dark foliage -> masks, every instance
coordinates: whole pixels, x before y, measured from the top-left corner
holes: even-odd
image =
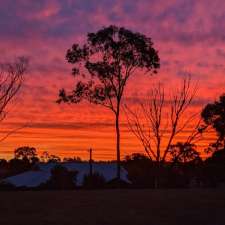
[[[221,183],[225,184],[225,177],[224,173],[225,169],[225,94],[224,94],[219,97],[219,100],[212,103],[206,105],[201,114],[202,117],[207,125],[212,127],[215,131],[218,137],[216,141],[212,143],[211,142],[206,150],[206,153],[212,153],[212,156],[208,158],[205,162],[205,164],[203,174],[204,182],[206,186],[210,186],[214,187],[220,185]]]
[[[11,191],[12,189],[12,191],[16,190],[16,187],[13,185],[9,183],[5,182],[0,182],[0,191]]]
[[[222,150],[218,150],[213,153],[212,156],[207,159],[206,158],[203,174],[204,182],[206,186],[208,186],[215,187],[220,185],[221,184],[225,184],[225,151],[223,148]]]
[[[105,188],[114,189],[116,189],[121,188],[119,189],[126,188],[132,188],[131,184],[130,184],[123,180],[121,179],[115,178],[111,180],[106,183]]]
[[[49,163],[57,163],[61,161],[61,158],[60,157],[56,155],[50,154],[46,151],[45,151],[41,154],[40,158],[42,162]]]
[[[171,146],[169,150],[169,155],[171,156],[171,160],[173,165],[179,163],[183,162],[184,163],[197,160],[200,160],[200,156],[198,150],[197,152],[196,147],[195,145],[190,143],[185,143],[179,142],[176,144]]]
[[[33,147],[25,146],[17,148],[14,152],[15,158],[16,159],[20,159],[25,161],[29,161],[31,163],[37,163],[39,160],[37,156],[37,152],[35,148]]]
[[[55,155],[50,155],[48,161],[48,163],[57,163],[61,161],[60,157]]]
[[[153,47],[152,39],[142,34],[133,32],[122,27],[110,26],[99,30],[95,33],[89,33],[85,44],[81,46],[77,44],[75,44],[67,51],[66,58],[68,62],[74,65],[72,73],[75,77],[80,76],[82,79],[76,82],[74,90],[67,92],[63,89],[59,91],[59,98],[57,102],[78,103],[84,100],[86,100],[92,103],[102,105],[110,109],[115,115],[116,136],[117,168],[117,178],[120,179],[120,128],[119,124],[121,102],[125,87],[128,80],[137,70],[142,70],[143,72],[151,74],[156,73],[160,65],[157,51]]]
[[[131,182],[133,186],[138,187],[149,187],[153,188],[156,174],[155,175],[154,163],[146,156],[142,154],[136,153],[135,153],[130,156],[126,156],[125,158],[124,167],[127,169],[128,173],[128,178]]]
[[[9,172],[8,170],[10,176],[18,174],[32,169],[34,165],[33,163],[29,163],[31,162],[27,159],[26,158],[22,159],[18,159],[14,158],[15,159],[11,159],[8,164],[8,168]]]
[[[157,162],[149,160],[147,156],[140,154],[133,154],[125,158],[124,166],[128,172],[128,177],[132,184],[131,187],[142,188],[156,188],[155,184],[156,179],[158,183],[157,188],[187,188],[193,186],[197,187],[201,185],[201,179],[202,161],[199,155],[198,159],[183,162],[183,160],[174,162],[169,162],[161,163],[159,168]]]
[[[40,185],[40,188],[47,189],[54,189],[59,190],[70,189],[74,189],[76,186],[76,177],[78,173],[77,171],[70,171],[66,168],[60,165],[56,165],[51,171],[51,176],[49,180],[45,183]]]
[[[74,158],[69,157],[65,157],[64,159],[63,157],[63,162],[82,162],[82,159],[79,157],[72,157]]]
[[[222,143],[225,148],[224,143],[225,145],[225,94],[220,96],[219,101],[215,101],[214,103],[207,104],[203,110],[201,114],[202,118],[203,118],[205,123],[208,125],[212,126],[215,130],[218,136],[218,141],[214,145],[215,148],[218,143]]]
[[[124,86],[133,69],[138,68],[143,69],[150,73],[153,69],[154,74],[159,67],[159,57],[153,46],[151,39],[139,33],[135,33],[124,28],[120,28],[115,26],[111,26],[102,29],[95,33],[89,33],[87,36],[87,43],[82,46],[75,44],[67,52],[66,58],[68,62],[75,65],[72,71],[74,76],[81,75],[86,78],[90,75],[90,79],[88,83],[84,83],[80,81],[76,84],[76,88],[68,96],[64,90],[60,91],[60,97],[59,101],[77,103],[86,98],[87,100],[97,104],[105,104],[113,108],[113,105],[108,101],[113,97],[121,98]]]
[[[103,176],[100,174],[96,172],[95,171],[92,175],[88,174],[87,174],[84,176],[82,186],[85,188],[102,188],[104,187],[106,182],[104,176]]]
[[[31,163],[27,158],[21,159],[14,158],[8,161],[4,160],[0,160],[0,179],[6,178],[7,177],[16,175],[24,172],[30,170],[36,169],[38,168],[37,164]]]

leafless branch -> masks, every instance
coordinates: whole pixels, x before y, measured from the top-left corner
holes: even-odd
[[[193,85],[190,77],[183,79],[182,84],[171,96],[167,103],[164,89],[161,84],[153,88],[148,96],[147,101],[140,102],[138,108],[134,110],[125,105],[124,109],[130,129],[142,144],[149,157],[152,158],[158,162],[165,161],[169,150],[174,141],[179,133],[183,132],[189,125],[195,122],[199,113],[189,113],[187,116],[187,112],[192,103],[197,91],[197,85]],[[192,133],[187,138],[187,143],[192,143],[201,139],[202,133],[207,129],[203,127],[200,119],[193,129]],[[165,148],[162,147],[162,143],[166,143]]]
[[[18,57],[14,62],[10,63],[0,63],[0,122],[2,122],[5,118],[7,114],[7,107],[8,105],[19,91],[24,80],[24,74],[26,73],[28,66],[28,59],[24,57]],[[0,142],[4,140],[10,135],[20,129],[21,129],[21,127],[13,130],[8,133],[2,138],[1,137]]]

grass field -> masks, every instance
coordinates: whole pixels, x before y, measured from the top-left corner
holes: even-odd
[[[107,190],[85,191],[51,191],[33,192],[29,191],[19,192],[0,192],[0,225],[86,225],[130,225],[134,224],[151,225],[165,225],[169,224],[178,225],[225,225],[225,189],[208,189],[204,190]]]

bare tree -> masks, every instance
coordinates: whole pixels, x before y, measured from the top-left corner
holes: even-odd
[[[178,135],[182,132],[192,123],[196,120],[198,113],[186,113],[191,105],[196,94],[197,89],[197,85],[192,85],[190,77],[184,79],[181,86],[171,94],[169,99],[167,100],[165,95],[165,91],[162,85],[159,85],[153,88],[148,96],[146,101],[140,103],[138,108],[134,109],[125,106],[125,110],[129,127],[130,129],[142,144],[149,158],[157,162],[157,164],[160,168],[160,163],[165,161],[172,146]],[[190,144],[198,140],[202,137],[202,132],[206,129],[201,125],[201,121],[199,120],[193,130],[189,135],[185,143],[189,143]]]
[[[16,95],[20,89],[24,79],[24,75],[27,70],[28,66],[28,59],[24,57],[18,57],[14,62],[8,63],[0,63],[0,122],[2,122],[5,118],[7,114],[7,107]],[[8,133],[2,138],[1,137],[0,141],[2,141],[17,130],[18,130],[18,128]]]

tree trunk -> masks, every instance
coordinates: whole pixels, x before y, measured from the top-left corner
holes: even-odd
[[[159,183],[160,169],[160,140],[158,139],[157,153],[156,164],[156,173],[155,182],[154,186],[156,190],[157,189],[159,188]]]
[[[120,158],[120,134],[119,119],[119,110],[118,108],[116,115],[116,144],[117,160],[117,178],[119,181],[121,177],[121,173]]]
[[[157,157],[155,169],[155,175],[154,184],[154,188],[157,189],[160,187],[160,170],[161,166],[160,163],[161,165],[160,158]]]

